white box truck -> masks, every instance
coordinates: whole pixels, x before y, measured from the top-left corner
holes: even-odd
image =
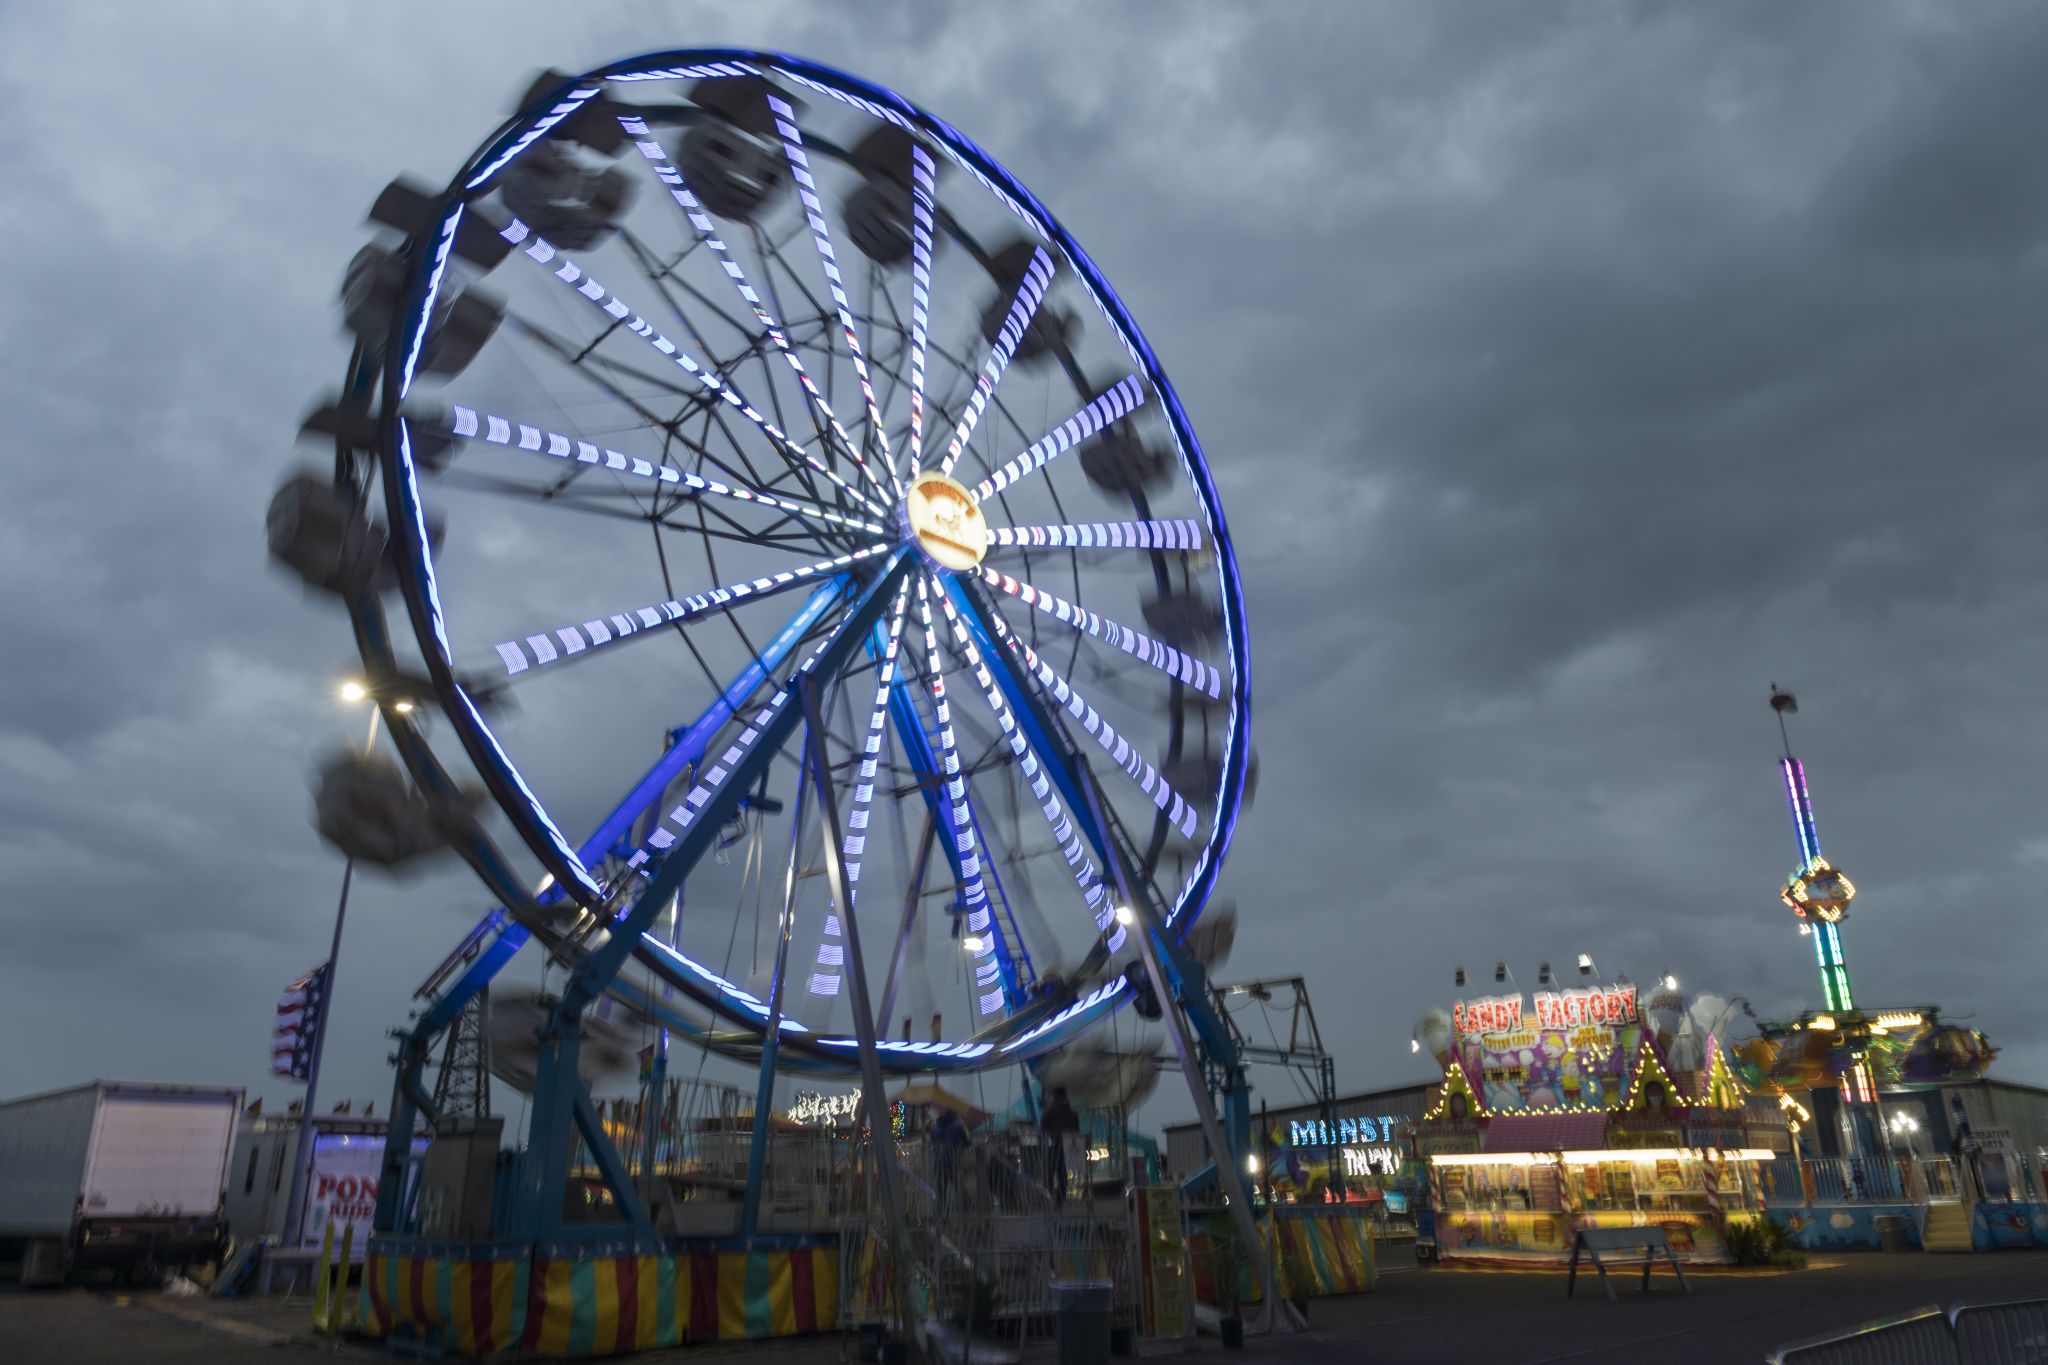
[[[0,1102],[0,1259],[19,1260],[25,1284],[56,1283],[75,1272],[111,1267],[135,1282],[151,1283],[168,1267],[217,1259],[225,1239],[224,1207],[228,1160],[244,1093],[240,1088],[97,1081],[71,1089]]]

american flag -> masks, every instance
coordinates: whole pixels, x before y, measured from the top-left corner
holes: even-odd
[[[273,1074],[304,1082],[308,1077],[312,1043],[325,1003],[329,965],[324,963],[287,985],[277,1007],[273,1044]]]

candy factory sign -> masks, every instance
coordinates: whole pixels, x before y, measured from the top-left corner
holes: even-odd
[[[1529,1029],[1564,1030],[1590,1024],[1618,1026],[1632,1022],[1636,1015],[1636,989],[1632,984],[1536,993],[1533,997],[1533,1013],[1525,1010],[1521,995],[1455,1002],[1452,1013],[1453,1028],[1459,1034],[1515,1034]]]

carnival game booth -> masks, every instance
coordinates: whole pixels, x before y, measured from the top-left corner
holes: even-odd
[[[1725,1234],[1729,1220],[1756,1217],[1763,1205],[1762,1165],[1772,1160],[1785,1135],[1772,1107],[1754,1105],[1717,1038],[1708,1033],[1697,1045],[1698,1066],[1681,1069],[1671,1056],[1683,1025],[1638,1008],[1634,986],[1623,984],[1590,990],[1539,993],[1528,1011],[1519,997],[1458,1004],[1443,1044],[1445,1072],[1439,1100],[1413,1131],[1417,1159],[1425,1166],[1435,1255],[1460,1260],[1564,1263],[1579,1228],[1660,1226],[1680,1258],[1710,1262],[1728,1259]]]

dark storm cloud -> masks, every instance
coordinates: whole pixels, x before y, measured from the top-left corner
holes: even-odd
[[[1411,1019],[1449,995],[1452,967],[1534,969],[1583,949],[1641,980],[1662,969],[1772,1011],[1811,1001],[1812,961],[1773,893],[1792,862],[1763,684],[1795,685],[1823,835],[1863,890],[1848,942],[1863,995],[1975,1011],[2022,1080],[2048,1073],[2035,990],[2034,888],[2043,872],[2042,547],[2047,171],[2029,146],[2047,111],[2048,16],[2016,5],[928,5],[729,8],[492,6],[491,18],[195,5],[106,19],[74,6],[0,13],[0,224],[9,533],[0,543],[6,683],[0,690],[1,1031],[59,1041],[0,1053],[0,1094],[101,1073],[258,1081],[270,997],[322,952],[338,869],[306,829],[305,768],[358,724],[328,700],[349,652],[343,623],[263,568],[259,521],[300,415],[340,369],[331,293],[377,187],[399,170],[442,175],[492,126],[531,71],[704,42],[783,46],[895,85],[983,142],[1041,194],[1113,279],[1176,377],[1222,486],[1250,597],[1262,795],[1241,826],[1226,881],[1245,919],[1231,976],[1307,970],[1346,1085],[1404,1078]],[[380,1036],[480,902],[455,867],[415,883],[358,879],[333,1063],[342,1092],[385,1090]]]

